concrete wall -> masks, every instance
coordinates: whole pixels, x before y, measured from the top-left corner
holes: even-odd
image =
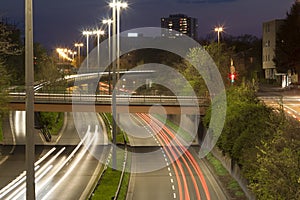
[[[256,199],[254,194],[249,190],[247,186],[248,184],[247,180],[241,175],[241,171],[238,165],[233,162],[232,159],[227,156],[222,154],[222,152],[215,147],[215,149],[214,147],[211,153],[222,163],[222,164],[235,180],[237,181],[244,192],[247,198],[251,200],[255,200]]]

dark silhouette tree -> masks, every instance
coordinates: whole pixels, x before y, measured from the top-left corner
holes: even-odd
[[[286,18],[280,28],[277,34],[276,44],[275,55],[274,61],[278,72],[286,72],[291,69],[294,72],[300,72],[300,1],[296,0],[288,13]]]

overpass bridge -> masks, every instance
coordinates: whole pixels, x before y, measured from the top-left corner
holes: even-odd
[[[162,106],[167,114],[197,114],[204,115],[209,105],[209,99],[204,97],[174,96],[167,96],[135,95],[116,95],[116,108],[118,113],[149,113],[149,109],[152,112],[161,112],[160,106]],[[112,112],[112,96],[110,95],[75,94],[67,93],[58,94],[50,93],[35,93],[34,100],[34,111],[51,112],[104,112],[108,113]],[[25,92],[11,92],[9,95],[9,106],[11,110],[25,110],[25,102],[26,96]],[[198,109],[195,108],[198,104]]]

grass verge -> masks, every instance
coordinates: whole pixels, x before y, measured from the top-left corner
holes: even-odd
[[[64,120],[64,113],[58,113],[57,116],[56,122],[57,122],[53,127],[52,125],[52,129],[51,131],[53,135],[57,135],[63,126]]]
[[[129,183],[130,178],[130,174],[129,172],[125,172],[124,175],[121,186],[118,198],[116,199],[120,200],[124,200],[126,199]],[[124,171],[131,171],[129,170],[131,167],[131,161],[130,152],[128,152],[127,157],[126,169],[128,169]]]
[[[108,167],[104,172],[102,176],[101,176],[97,186],[91,199],[94,200],[110,200],[114,197],[117,190],[122,173],[123,172],[116,170],[111,169],[113,168]],[[117,200],[126,200],[128,185],[129,185],[130,173],[126,172],[124,172],[123,178],[121,184],[120,190],[118,196]],[[111,132],[112,119],[112,115],[110,113],[106,113],[104,114],[100,114],[104,121],[107,131]],[[119,130],[116,139],[118,144],[124,144],[124,139],[127,143],[128,141],[128,137],[127,139],[126,133],[121,130]],[[118,169],[122,169],[121,165],[123,164],[124,160],[124,151],[122,150],[117,150],[117,161]],[[127,157],[126,168],[129,169],[131,161],[130,157],[128,152]],[[112,141],[112,135],[108,134],[109,139]],[[110,166],[111,164],[111,159],[110,161]],[[130,170],[126,170],[124,171],[129,171]]]
[[[3,142],[3,135],[2,124],[2,120],[0,120],[0,142]]]
[[[128,145],[129,141],[127,135],[124,131],[119,129],[118,127],[117,130],[117,136],[116,138],[117,144],[124,144],[125,141]],[[112,131],[110,127],[112,126],[112,122],[113,118],[111,113],[104,113],[106,114],[101,114],[99,115],[103,118],[106,125],[107,131]],[[112,140],[112,135],[110,134],[108,134],[108,137],[111,142]]]
[[[113,170],[112,168],[108,167],[105,171],[100,179],[99,183],[91,199],[94,200],[111,200],[115,196],[121,176],[122,172],[118,170]],[[126,196],[129,179],[129,175],[126,173],[123,178],[122,182],[122,186],[119,195],[118,199],[123,200],[125,200]],[[117,151],[117,163],[120,169],[123,163],[124,159],[124,151]]]
[[[213,169],[215,173],[218,177],[227,190],[231,198],[229,199],[247,200],[247,199],[243,191],[240,187],[239,185],[229,173],[223,166],[221,162],[217,159],[210,153],[209,153],[206,158],[209,162]]]

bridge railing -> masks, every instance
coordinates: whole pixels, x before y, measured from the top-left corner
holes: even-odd
[[[126,104],[139,105],[154,105],[152,104],[169,105],[192,106],[197,104],[200,106],[208,106],[210,102],[209,98],[203,97],[177,96],[173,96],[143,95],[117,95],[116,100],[117,104],[121,104],[128,105]],[[99,95],[76,93],[64,93],[60,94],[52,93],[35,93],[34,100],[37,103],[65,103],[88,104],[92,103],[99,104],[112,104],[112,95]],[[25,92],[9,92],[10,102],[15,103],[20,103],[25,102],[26,96]]]

